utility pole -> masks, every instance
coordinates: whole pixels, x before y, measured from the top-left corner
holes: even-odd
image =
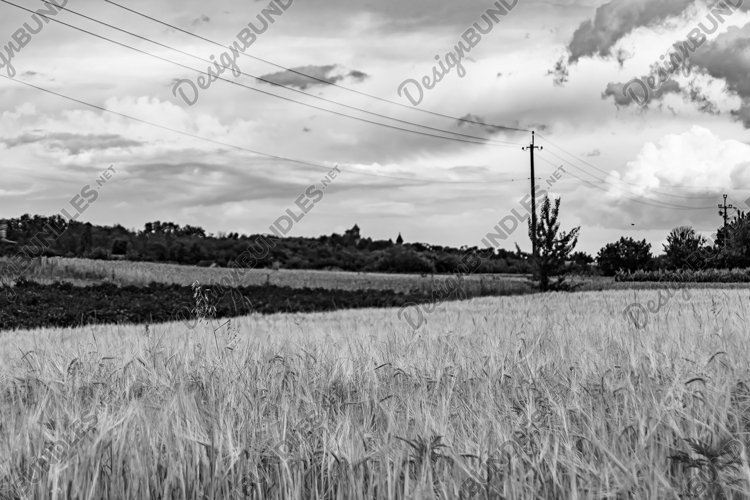
[[[532,253],[535,260],[537,256],[536,236],[537,220],[536,206],[535,189],[535,177],[534,154],[535,149],[543,150],[543,147],[539,146],[535,146],[535,132],[532,130],[532,139],[531,144],[527,147],[523,147],[522,150],[529,150],[530,154],[530,164],[531,174],[530,178],[531,188],[531,194],[532,212],[531,216],[532,238]]]
[[[726,203],[728,195],[724,193],[723,197],[724,201],[723,205],[721,204],[718,205],[719,209],[719,215],[723,217],[724,223],[723,230],[724,228],[723,239],[724,248],[726,249],[727,243],[727,230],[729,214],[728,211],[730,209],[734,209],[733,205],[728,205]]]

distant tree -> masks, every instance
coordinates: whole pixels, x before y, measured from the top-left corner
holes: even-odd
[[[560,225],[558,221],[561,198],[556,198],[554,207],[552,207],[548,196],[545,196],[541,209],[541,213],[537,225],[535,235],[530,220],[529,224],[529,235],[536,244],[538,256],[532,258],[532,266],[534,277],[539,283],[540,291],[559,290],[568,289],[564,274],[565,264],[577,243],[580,227],[576,227],[569,232],[560,232]],[[554,277],[558,277],[554,283],[550,280]]]
[[[377,265],[377,270],[382,272],[405,273],[435,273],[435,267],[433,263],[422,255],[407,247],[401,246],[395,246],[383,252],[383,255]]]
[[[651,252],[651,245],[644,240],[640,241],[636,241],[631,238],[621,237],[618,242],[608,244],[598,252],[597,259],[597,264],[604,275],[609,276],[613,276],[620,270],[631,272],[641,269],[647,269],[653,264],[653,256]]]
[[[579,251],[571,253],[569,260],[571,264],[571,269],[578,272],[583,272],[590,271],[591,267],[595,261],[594,257],[584,252]]]
[[[707,241],[704,237],[698,234],[692,227],[684,226],[680,226],[672,230],[667,237],[667,244],[663,245],[666,258],[667,264],[670,269],[684,269],[688,267],[688,257],[694,257],[704,251]]]
[[[434,260],[435,269],[437,273],[452,273],[457,271],[460,263],[460,259],[459,256],[448,254],[442,254],[437,257]]]
[[[744,214],[740,214],[741,216],[734,221],[728,227],[727,248],[726,252],[728,263],[734,267],[746,267],[750,266],[750,219]]]
[[[403,239],[401,235],[401,233],[399,233],[397,238],[396,240],[396,244],[398,245],[402,245],[404,240]]]
[[[89,223],[85,223],[79,241],[79,253],[84,254],[88,253],[92,248],[93,243],[92,232],[92,225]]]
[[[368,248],[368,250],[372,251],[376,251],[385,249],[393,247],[393,242],[389,239],[388,241],[382,240],[378,240],[372,241]]]
[[[121,239],[116,239],[112,245],[112,255],[126,255],[128,248],[128,241]]]
[[[187,225],[180,230],[179,235],[188,237],[192,236],[200,238],[206,238],[206,234],[204,228]]]

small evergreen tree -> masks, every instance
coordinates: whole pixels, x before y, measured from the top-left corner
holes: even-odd
[[[536,244],[538,256],[532,258],[532,266],[534,279],[539,282],[539,289],[543,292],[554,290],[567,290],[571,287],[565,283],[564,271],[566,262],[577,244],[580,227],[575,228],[569,232],[560,232],[560,226],[558,219],[561,200],[556,198],[553,208],[547,195],[542,204],[540,216],[536,226],[536,235],[529,220],[529,236]],[[559,277],[554,283],[550,280],[554,277]]]

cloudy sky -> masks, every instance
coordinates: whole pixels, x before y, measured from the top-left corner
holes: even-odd
[[[529,188],[529,155],[521,149],[537,131],[537,183],[562,199],[563,227],[582,226],[579,248],[592,253],[623,234],[650,241],[659,250],[670,228],[688,224],[709,235],[721,224],[717,206],[725,192],[738,208],[750,195],[750,0],[730,0],[735,7],[691,0],[558,0],[506,0],[509,12],[485,0],[279,0],[286,10],[262,0],[168,1],[114,0],[124,8],[103,0],[71,0],[47,22],[36,11],[55,12],[41,0],[4,0],[0,5],[0,217],[56,213],[111,164],[116,173],[81,219],[136,228],[153,219],[201,226],[210,232],[262,233],[312,184],[317,184],[335,164],[342,172],[327,188],[324,197],[289,234],[311,236],[343,231],[356,223],[365,235],[449,245],[477,245],[498,221],[513,211]],[[427,74],[430,81],[416,107],[399,88],[408,79],[421,82]],[[198,75],[222,59],[228,67],[207,89],[198,87]],[[683,54],[681,66],[659,76],[656,67],[672,53]],[[530,248],[522,227],[506,239],[505,248]],[[628,82],[657,74],[647,102],[641,85]],[[476,23],[485,33],[470,44],[462,37]],[[245,49],[231,68],[227,45]],[[562,178],[547,188],[547,179],[562,165]],[[457,44],[469,49],[455,68]],[[697,43],[684,45],[691,30]],[[109,39],[98,38],[56,20]],[[433,83],[434,67],[442,76]],[[416,95],[415,83],[405,84]]]

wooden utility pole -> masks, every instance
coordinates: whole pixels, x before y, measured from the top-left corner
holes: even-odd
[[[724,223],[723,230],[724,228],[723,239],[723,244],[726,249],[727,243],[727,230],[729,214],[727,210],[735,208],[732,204],[728,205],[726,203],[728,195],[724,193],[723,197],[724,201],[723,205],[721,204],[718,205],[719,209],[719,215],[723,217]]]
[[[531,144],[527,147],[523,147],[522,150],[529,150],[530,154],[531,184],[531,194],[532,212],[531,217],[532,239],[532,253],[535,260],[537,256],[536,236],[537,220],[535,190],[535,176],[534,153],[535,149],[543,150],[543,147],[539,146],[535,146],[535,132],[532,130],[532,139]]]

